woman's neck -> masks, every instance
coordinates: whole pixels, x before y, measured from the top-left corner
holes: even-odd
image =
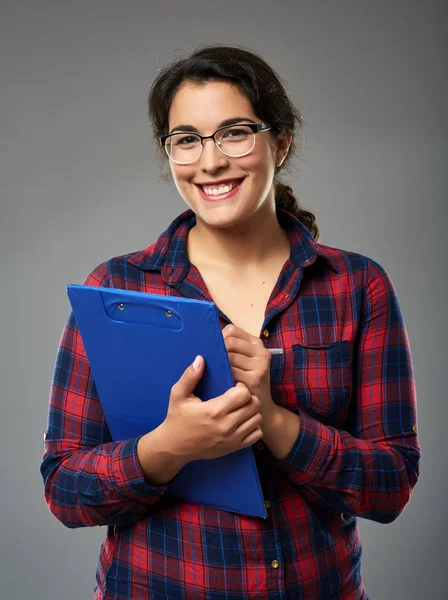
[[[207,266],[237,272],[252,271],[262,267],[280,255],[289,255],[290,249],[289,239],[286,233],[281,227],[278,221],[274,210],[268,214],[260,212],[256,214],[249,220],[239,226],[228,228],[212,228],[202,221],[197,219],[196,224],[190,231],[187,240],[187,249],[190,262],[198,266]]]

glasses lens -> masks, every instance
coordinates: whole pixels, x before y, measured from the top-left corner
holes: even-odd
[[[179,133],[173,135],[167,139],[166,144],[165,144],[169,157],[173,160],[180,163],[188,163],[194,161],[201,154],[201,141],[199,137],[191,133]]]
[[[221,130],[216,134],[215,139],[219,142],[221,150],[226,154],[230,156],[241,156],[251,151],[255,143],[255,135],[249,127],[242,125],[234,125]]]

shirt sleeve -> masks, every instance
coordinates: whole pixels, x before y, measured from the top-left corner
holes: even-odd
[[[300,410],[300,429],[296,440],[288,456],[275,462],[308,501],[316,503],[334,512],[357,516],[384,523],[392,522],[401,514],[408,502],[419,476],[420,448],[417,433],[417,415],[415,383],[409,341],[398,299],[390,277],[378,263],[370,260],[360,330],[355,346],[355,378],[352,402],[352,418],[346,431],[327,426]]]
[[[139,438],[113,442],[106,423],[79,330],[72,312],[64,328],[59,345],[51,388],[48,413],[48,425],[45,437],[45,446],[40,470],[43,478],[45,499],[52,514],[66,526],[72,528],[85,526],[131,524],[146,514],[154,503],[168,490],[168,485],[154,487],[145,480],[137,456],[137,444]],[[106,286],[105,279],[98,276],[95,271],[86,278],[84,285]]]

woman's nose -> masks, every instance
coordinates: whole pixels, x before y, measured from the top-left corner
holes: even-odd
[[[220,151],[213,140],[214,139],[208,139],[203,141],[203,146],[202,153],[200,157],[200,168],[204,171],[212,172],[227,165],[228,163],[228,157]]]

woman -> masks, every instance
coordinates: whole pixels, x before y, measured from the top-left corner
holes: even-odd
[[[137,439],[112,443],[75,320],[71,314],[61,340],[53,382],[42,468],[46,500],[52,513],[68,527],[108,525],[97,568],[95,599],[330,599],[367,599],[361,575],[361,548],[357,516],[389,524],[404,510],[418,477],[420,450],[417,436],[415,387],[407,333],[393,284],[382,266],[361,254],[321,245],[314,215],[299,206],[289,187],[280,183],[277,176],[290,159],[304,123],[274,71],[258,55],[237,47],[207,46],[165,68],[154,81],[149,98],[149,112],[156,139],[169,164],[176,188],[190,209],[182,213],[155,242],[143,250],[109,260],[93,270],[84,283],[215,301],[220,311],[221,326],[236,385],[224,395],[204,403],[192,394],[205,369],[204,360],[199,356],[172,389],[167,417],[162,426]],[[221,456],[253,444],[268,514],[265,520],[186,503],[170,494],[170,482],[187,462]],[[283,348],[283,354],[271,356],[267,348]]]

